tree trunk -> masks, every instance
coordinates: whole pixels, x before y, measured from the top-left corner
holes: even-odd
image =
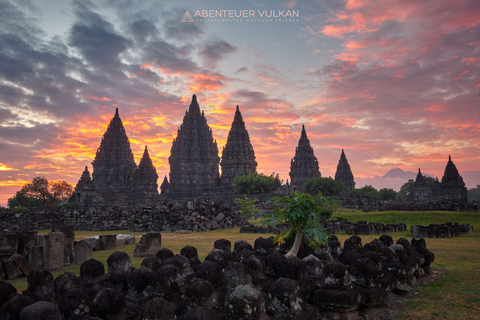
[[[297,230],[296,232],[295,239],[294,243],[291,249],[285,256],[289,259],[293,257],[296,257],[298,253],[300,247],[303,234],[303,233]]]

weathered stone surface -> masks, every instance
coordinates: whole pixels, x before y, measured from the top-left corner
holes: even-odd
[[[321,289],[314,292],[313,299],[314,304],[321,310],[340,312],[342,313],[351,311],[356,310],[362,301],[362,298],[359,292],[355,290],[325,290]]]
[[[45,320],[47,319],[52,320],[62,320],[62,317],[57,305],[51,302],[44,301],[40,301],[27,306],[20,313],[19,320]]]
[[[114,290],[110,288],[102,288],[93,298],[90,305],[91,307],[91,315],[101,318],[105,320],[123,320],[127,319],[127,312],[125,298],[121,293]]]
[[[90,317],[90,299],[87,293],[83,289],[79,288],[72,288],[63,293],[58,299],[58,305],[59,309],[63,316],[65,320],[83,320]]]
[[[260,237],[255,240],[254,244],[254,248],[255,254],[259,256],[260,257],[267,257],[276,247],[275,243],[273,242],[274,236],[267,238]]]
[[[51,232],[43,237],[43,243],[43,257],[44,269],[51,271],[62,268],[64,264],[64,237],[63,233],[59,232]]]
[[[186,256],[189,261],[191,266],[194,267],[200,264],[201,263],[199,259],[198,258],[198,253],[196,248],[192,246],[187,246],[183,248],[182,248],[180,252],[180,254]]]
[[[128,280],[131,275],[131,271],[119,270],[111,273],[108,273],[106,276],[108,280],[108,287],[109,287],[125,295],[126,295],[128,288]]]
[[[7,258],[9,259],[2,259],[2,264],[5,271],[5,273],[6,279],[11,280],[16,279],[18,275],[18,266],[12,261],[14,260]]]
[[[325,287],[328,288],[343,288],[343,289],[351,287],[351,281],[350,274],[346,266],[342,263],[333,261],[328,263],[324,265],[325,281]]]
[[[151,269],[154,273],[155,272],[161,267],[161,262],[162,262],[159,258],[155,256],[156,257],[147,257],[142,261],[141,266],[147,267]]]
[[[236,176],[239,174],[247,175],[256,172],[257,163],[255,160],[255,155],[252,144],[250,142],[249,135],[238,106],[237,106],[233,122],[227,138],[226,144],[222,151],[222,159],[220,163],[222,170],[221,180],[222,184],[229,187]]]
[[[306,133],[305,126],[302,126],[301,136],[297,147],[295,151],[295,156],[291,159],[290,172],[289,174],[291,179],[290,185],[297,190],[303,190],[304,185],[307,179],[321,177],[319,169],[318,161],[314,154],[313,148],[310,146],[310,142],[308,138]]]
[[[14,320],[19,319],[20,312],[25,308],[35,302],[31,297],[24,295],[14,295],[3,304],[0,302],[1,307],[0,310],[0,319],[5,320]]]
[[[132,301],[136,303],[141,303],[152,298],[155,285],[155,277],[153,272],[150,268],[142,266],[132,271],[128,279],[128,283],[127,300]]]
[[[130,271],[134,269],[131,262],[129,255],[127,253],[119,251],[115,251],[117,252],[112,253],[107,259],[108,272],[111,273],[115,271],[123,270],[126,271]]]
[[[159,250],[158,250],[155,255],[158,258],[163,261],[164,260],[171,258],[172,258],[175,256],[173,252],[169,249],[167,248],[163,248]]]
[[[65,273],[57,277],[54,282],[54,292],[55,300],[57,300],[63,296],[66,292],[72,289],[82,288],[82,284],[79,278],[74,274],[70,272],[65,272]]]
[[[8,282],[4,281],[0,281],[0,293],[1,291],[0,298],[0,307],[2,307],[4,303],[17,294],[17,291],[15,287]]]
[[[51,272],[46,270],[40,269],[39,270],[35,270],[30,273],[27,278],[28,284],[28,289],[22,293],[31,297],[35,300],[50,301],[54,301],[54,278]]]
[[[185,291],[186,297],[188,298],[191,305],[195,305],[205,306],[210,299],[214,292],[214,288],[212,284],[208,281],[200,278],[196,278],[186,286]],[[234,279],[228,279],[231,280],[236,280]]]
[[[283,264],[287,259],[284,255],[277,252],[275,252],[267,257],[265,261],[265,274],[271,277],[276,278],[280,277],[282,272],[282,266]]]
[[[220,249],[213,249],[213,250],[209,252],[205,259],[207,261],[213,261],[217,263],[221,266],[222,269],[226,267],[228,263],[226,255],[224,251]]]
[[[231,253],[231,243],[229,240],[222,238],[223,239],[216,240],[214,243],[214,249],[219,249],[223,251],[225,255],[230,255]]]
[[[177,320],[174,307],[170,303],[163,299],[159,298],[155,298],[150,301],[143,306],[141,314],[141,319],[169,320]]]
[[[142,157],[138,166],[135,170],[132,179],[132,187],[131,194],[132,201],[147,202],[152,202],[158,199],[158,186],[157,182],[158,178],[158,175],[151,159],[150,158],[147,146],[145,146],[144,152]]]
[[[268,291],[268,295],[267,312],[279,319],[292,319],[296,313],[298,311],[302,309],[301,305],[303,301],[301,297],[300,288],[295,280],[283,278],[280,278],[271,285]]]
[[[160,250],[161,246],[161,233],[157,232],[148,232],[147,234],[142,236],[140,242],[135,246],[134,253],[134,257],[140,257],[153,256]]]
[[[181,316],[178,320],[220,320],[220,318],[215,312],[210,309],[204,307],[196,306],[192,309],[192,310],[188,312]]]
[[[253,247],[247,242],[244,240],[237,240],[234,245],[234,253],[238,254],[239,253],[243,250],[245,249],[252,250],[253,252]]]
[[[80,267],[80,279],[84,288],[85,288],[90,297],[93,297],[101,288],[105,286],[107,282],[107,278],[105,276],[105,269],[103,263],[99,261],[92,258],[84,262]]]
[[[306,264],[303,260],[296,257],[292,257],[292,258],[286,260],[282,265],[281,276],[285,278],[291,279],[293,280],[302,281],[306,280],[308,276],[308,272]]]
[[[114,234],[112,235],[101,235],[99,236],[100,250],[114,250],[116,247],[116,235]]]
[[[12,255],[11,259],[18,267],[21,272],[22,272],[24,276],[28,276],[28,275],[33,269],[28,263],[28,261],[21,255],[17,253],[13,255]]]
[[[251,286],[247,285],[238,285],[231,293],[227,294],[225,305],[225,318],[238,320],[242,319],[247,320],[264,320],[268,319],[266,314],[265,303],[263,296],[260,292]]]
[[[73,252],[75,237],[75,226],[73,225],[65,225],[67,226],[63,226],[59,227],[60,233],[61,231],[64,235],[64,265],[68,265],[72,263],[73,261]]]
[[[186,277],[183,271],[180,267],[170,264],[163,266],[157,271],[156,275],[154,292],[154,296],[168,300],[175,298],[183,292],[185,288]]]
[[[81,242],[78,243],[74,245],[74,253],[73,262],[76,264],[81,264],[86,261],[92,259],[93,256],[92,247],[89,246]]]
[[[198,267],[197,272],[197,277],[208,281],[216,288],[217,288],[222,285],[223,275],[222,267],[216,262],[207,260],[206,260]]]

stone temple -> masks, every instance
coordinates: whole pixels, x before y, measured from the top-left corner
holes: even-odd
[[[353,174],[343,149],[342,150],[340,158],[335,175],[335,180],[343,183],[345,187],[345,191],[344,192],[345,196],[349,196],[348,195],[351,191],[355,189],[355,183]]]
[[[217,144],[213,137],[212,130],[208,125],[204,113],[200,111],[199,105],[197,101],[196,95],[193,95],[191,103],[188,110],[185,114],[182,125],[177,132],[177,136],[173,141],[171,149],[171,154],[169,158],[170,170],[170,179],[169,183],[162,183],[162,194],[168,194],[173,197],[194,197],[211,191],[220,184],[219,171],[219,160]]]
[[[89,205],[97,203],[135,203],[148,201],[154,199],[158,196],[157,183],[158,176],[150,158],[146,147],[138,169],[134,159],[129,140],[118,112],[118,108],[107,129],[97,150],[95,158],[92,162],[93,171],[91,179],[87,166],[76,187],[71,201],[77,201]]]
[[[464,182],[451,158],[449,155],[449,159],[446,166],[442,179],[441,184],[443,195],[443,200],[455,202],[460,203],[467,203],[467,189]]]
[[[419,167],[417,176],[415,181],[413,190],[414,196],[414,203],[424,203],[430,201],[434,199],[433,193],[429,186],[427,185],[426,180],[424,176],[421,172],[420,168]]]
[[[291,161],[290,172],[289,174],[291,179],[290,183],[293,188],[300,191],[304,189],[304,185],[307,179],[312,178],[317,178],[322,176],[319,169],[318,161],[314,154],[313,148],[311,146],[304,125],[302,125],[301,137],[300,138],[296,149],[294,158]]]
[[[249,135],[238,106],[237,106],[233,122],[229,132],[226,144],[223,149],[222,154],[222,159],[220,163],[222,171],[221,180],[222,185],[226,186],[230,186],[235,177],[239,174],[247,175],[252,173],[256,173],[257,163],[255,160],[255,153],[252,145],[250,141]]]

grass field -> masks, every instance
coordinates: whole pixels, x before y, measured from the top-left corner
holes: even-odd
[[[348,210],[341,210],[331,218],[342,217],[352,222],[363,220],[384,223],[406,223],[408,228],[412,225],[425,225],[448,222],[469,223],[475,228],[473,233],[450,239],[426,239],[428,249],[435,253],[436,259],[431,268],[444,271],[439,280],[427,286],[418,285],[413,292],[409,293],[408,300],[401,304],[396,320],[415,319],[480,319],[480,213],[450,212],[380,212],[366,213]],[[187,234],[162,233],[162,247],[168,248],[177,254],[183,246],[190,245],[195,246],[199,253],[199,257],[202,262],[207,253],[212,250],[214,241],[221,238],[229,239],[233,243],[239,239],[244,239],[253,245],[254,240],[260,236],[271,236],[267,234],[239,234],[239,228],[229,229]],[[117,251],[124,251],[131,255],[132,262],[135,267],[139,266],[144,258],[133,258],[134,245],[117,247]],[[95,259],[102,261],[106,265],[107,257],[115,251],[95,251],[93,255]],[[86,232],[78,231],[76,235],[76,241],[92,235],[109,234],[113,232]],[[25,278],[10,281],[20,292],[26,289],[27,285]],[[67,271],[79,274],[79,266],[72,265],[53,273],[55,277]],[[400,232],[390,234],[396,240],[401,237],[411,240],[410,232]],[[379,236],[361,236],[363,243],[369,242]],[[125,231],[117,232],[135,235],[137,243],[142,234]],[[341,243],[349,237],[344,232],[337,235]]]

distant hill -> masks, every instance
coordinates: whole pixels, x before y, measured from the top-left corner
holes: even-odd
[[[395,179],[398,178],[406,180],[412,179],[415,180],[418,173],[419,172],[405,171],[399,168],[394,168],[389,170],[386,174],[381,177],[384,178],[391,178]],[[423,175],[431,177],[435,177],[434,175],[428,174],[422,172]]]

